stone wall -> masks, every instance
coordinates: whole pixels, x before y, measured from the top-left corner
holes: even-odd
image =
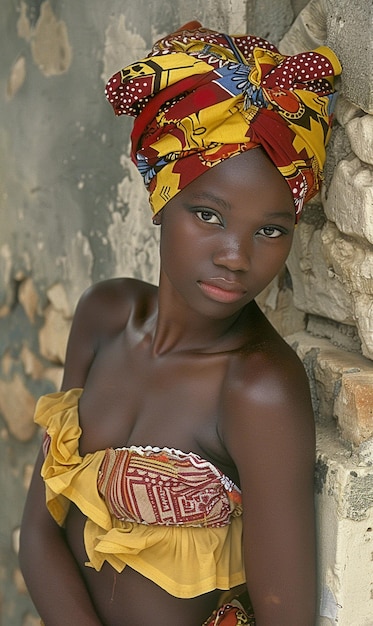
[[[261,296],[260,305],[302,358],[309,374],[318,424],[318,449],[316,481],[319,532],[320,612],[318,626],[372,626],[372,502],[373,370],[372,239],[373,235],[372,178],[372,7],[367,0],[350,3],[340,0],[279,0],[133,0],[123,1],[62,3],[57,0],[3,0],[0,39],[2,62],[0,73],[0,462],[1,507],[0,518],[0,623],[4,626],[36,626],[38,619],[28,596],[17,564],[18,532],[24,500],[41,436],[31,420],[37,396],[59,388],[70,321],[79,295],[91,283],[110,276],[129,275],[156,282],[158,274],[157,231],[152,228],[145,190],[129,159],[130,120],[116,120],[103,95],[104,81],[118,68],[144,55],[154,40],[194,17],[207,26],[234,32],[254,32],[280,44],[281,51],[291,53],[327,42],[338,52],[344,67],[333,139],[329,147],[324,194],[307,207],[299,225],[288,267]]]
[[[281,51],[290,54],[327,42],[340,57],[344,71],[339,85],[340,96],[337,104],[333,136],[328,149],[328,158],[322,194],[307,207],[297,229],[293,248],[284,275],[278,278],[261,297],[262,306],[301,357],[309,375],[318,429],[316,477],[319,574],[319,626],[373,626],[373,618],[373,378],[373,115],[372,81],[373,57],[372,2],[348,3],[330,0],[312,0],[300,14],[279,44]]]

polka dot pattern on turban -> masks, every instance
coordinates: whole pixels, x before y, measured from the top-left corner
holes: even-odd
[[[266,40],[252,36],[231,36],[206,29],[194,21],[156,43],[149,56],[117,72],[107,83],[106,95],[116,114],[136,117],[132,134],[132,158],[141,173],[150,194],[150,203],[154,213],[159,212],[168,201],[197,177],[223,160],[260,145],[287,181],[293,196],[296,216],[300,213],[304,204],[316,194],[322,181],[326,145],[329,138],[335,98],[333,79],[342,71],[338,59],[329,48],[324,47],[292,56],[284,56]]]

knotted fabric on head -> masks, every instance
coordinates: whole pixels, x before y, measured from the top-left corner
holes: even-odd
[[[159,212],[167,202],[196,178],[223,160],[260,145],[286,180],[293,195],[296,216],[304,205],[319,190],[325,159],[325,148],[329,138],[334,101],[333,78],[342,71],[338,59],[330,49],[325,47],[292,56],[284,56],[269,42],[255,36],[231,36],[203,28],[198,22],[191,22],[176,32],[157,42],[148,57],[125,68],[112,76],[106,87],[106,95],[117,116],[125,114],[136,117],[132,134],[132,159],[141,173],[150,194],[150,203],[154,213]]]

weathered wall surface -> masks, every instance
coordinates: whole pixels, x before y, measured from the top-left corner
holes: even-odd
[[[129,158],[130,119],[116,120],[104,96],[105,82],[115,70],[146,54],[154,40],[195,17],[212,27],[245,31],[245,3],[240,0],[226,2],[150,0],[71,2],[52,0],[3,0],[1,8],[0,41],[2,64],[0,72],[0,463],[0,483],[2,502],[0,509],[0,621],[3,626],[38,625],[36,614],[26,593],[17,562],[18,532],[24,500],[40,438],[31,418],[38,395],[59,388],[67,337],[74,308],[81,292],[91,283],[111,276],[128,275],[156,282],[158,277],[157,231],[152,226],[146,191]]]
[[[316,497],[318,530],[319,590],[320,594],[318,626],[373,626],[373,562],[372,558],[373,498],[373,256],[373,114],[372,99],[373,39],[373,9],[371,1],[348,3],[337,0],[312,0],[301,13],[280,43],[280,50],[290,54],[325,43],[332,47],[341,59],[343,70],[333,136],[329,148],[323,193],[307,207],[297,229],[293,249],[287,264],[289,275],[285,273],[261,297],[262,304],[304,362],[310,379],[318,430],[316,478]]]
[[[347,3],[343,0],[281,0],[147,0],[72,2],[64,0],[2,0],[0,92],[0,485],[0,621],[3,626],[33,626],[39,622],[28,596],[17,563],[18,532],[24,499],[41,436],[31,420],[37,396],[59,388],[70,321],[79,295],[89,284],[110,276],[129,275],[156,282],[158,275],[157,231],[152,228],[145,190],[129,159],[130,119],[115,119],[103,95],[105,80],[120,67],[144,55],[155,39],[196,17],[206,26],[236,32],[252,32],[267,37],[290,53],[328,42],[340,55],[344,68],[334,139],[330,145],[323,196],[304,212],[287,270],[264,293],[259,302],[303,359],[309,373],[318,423],[317,501],[320,544],[320,626],[373,626],[371,575],[372,481],[373,389],[372,222],[372,9],[369,0]]]

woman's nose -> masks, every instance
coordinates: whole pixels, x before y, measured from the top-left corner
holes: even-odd
[[[250,264],[250,255],[249,244],[246,237],[245,238],[238,236],[236,237],[230,237],[227,241],[221,242],[221,244],[214,253],[213,258],[214,264],[218,266],[223,266],[232,271],[248,271]]]

